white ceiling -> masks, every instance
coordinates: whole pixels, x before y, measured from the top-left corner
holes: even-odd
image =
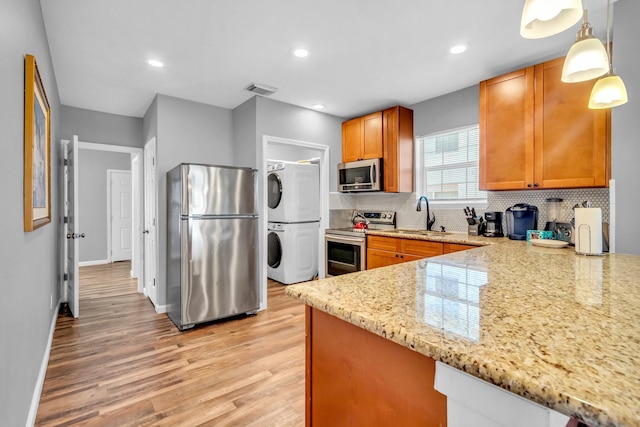
[[[319,0],[40,0],[62,105],[142,118],[156,93],[233,109],[254,95],[244,89],[252,82],[265,84],[279,88],[270,98],[307,108],[316,103],[326,104],[324,112],[342,117],[353,117],[396,104],[409,105],[476,84],[480,81],[541,60],[564,55],[575,38],[579,23],[569,30],[546,39],[528,40],[518,35],[523,0]],[[604,40],[606,32],[606,0],[582,0],[597,35]],[[468,44],[468,52],[455,56],[447,52],[450,47],[460,43]],[[290,54],[297,47],[307,48],[311,54],[303,60]],[[161,70],[145,64],[152,56],[166,63]]]

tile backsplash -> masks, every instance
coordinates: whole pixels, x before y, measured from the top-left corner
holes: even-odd
[[[488,192],[488,209],[480,209],[475,205],[477,213],[482,214],[486,211],[504,211],[509,207],[519,203],[527,203],[538,207],[538,228],[542,229],[547,221],[548,215],[548,204],[545,200],[552,197],[563,199],[561,218],[567,221],[573,217],[572,206],[587,201],[591,202],[591,207],[601,207],[603,220],[608,223],[610,217],[609,188],[545,190],[525,191],[494,191]],[[426,229],[426,210],[416,211],[417,198],[415,193],[377,193],[355,194],[330,193],[330,209],[387,210],[397,211],[397,228]],[[439,230],[442,225],[448,231],[467,232],[467,223],[462,208],[450,209],[441,209],[432,204],[430,208],[437,218],[432,230]]]

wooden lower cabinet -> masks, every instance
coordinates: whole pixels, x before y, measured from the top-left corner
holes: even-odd
[[[443,244],[439,242],[378,236],[370,236],[367,236],[367,269],[387,266],[443,254]]]
[[[424,258],[424,256],[419,256],[395,252],[387,251],[376,249],[367,249],[367,269],[371,269],[381,267],[398,264],[404,262],[413,261]]]
[[[463,244],[447,243],[443,243],[443,253],[446,254],[461,251],[477,248],[478,246],[469,245]]]
[[[323,312],[307,306],[306,311],[306,426],[404,426],[447,427],[446,397],[434,389],[435,367],[434,360]]]

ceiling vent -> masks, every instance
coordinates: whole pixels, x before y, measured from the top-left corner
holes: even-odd
[[[247,90],[254,93],[265,96],[268,96],[272,94],[277,91],[277,88],[262,84],[252,83],[245,89]]]

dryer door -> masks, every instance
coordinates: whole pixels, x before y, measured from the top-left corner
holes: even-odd
[[[276,268],[280,265],[282,257],[282,243],[279,235],[275,232],[272,231],[268,233],[268,266],[272,268]]]
[[[276,209],[280,205],[282,198],[282,183],[280,178],[278,174],[274,172],[268,174],[268,207],[271,209]]]

